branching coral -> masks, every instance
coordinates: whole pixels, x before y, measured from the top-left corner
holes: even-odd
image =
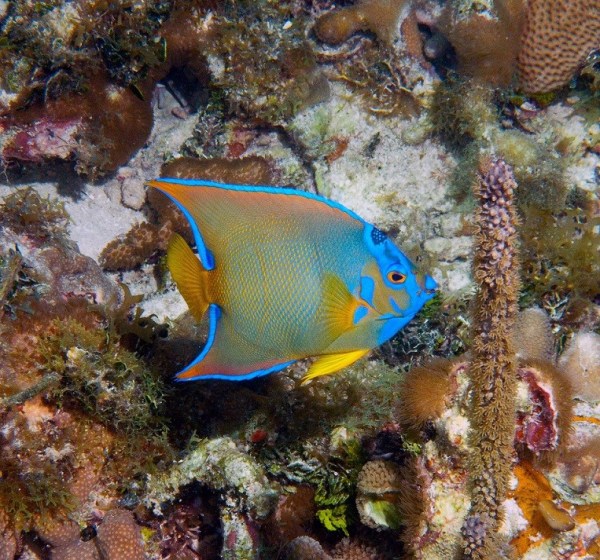
[[[510,168],[504,161],[487,159],[482,162],[475,192],[480,204],[476,214],[475,254],[473,268],[475,281],[478,285],[473,323],[472,356],[469,371],[473,392],[470,415],[472,429],[471,442],[472,448],[471,461],[472,506],[463,528],[466,557],[483,559],[499,557],[501,544],[498,538],[498,528],[502,518],[501,504],[506,495],[510,473],[515,421],[515,403],[517,380],[515,355],[512,336],[516,318],[519,287],[519,264],[516,240],[516,227],[519,222],[514,205],[515,182]]]
[[[518,79],[520,87],[527,92],[547,92],[564,86],[583,65],[588,55],[600,45],[600,11],[596,0],[529,0],[527,6],[524,31],[521,40],[522,44],[518,59]]]

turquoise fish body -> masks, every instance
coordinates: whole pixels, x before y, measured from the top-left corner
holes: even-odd
[[[175,235],[169,247],[167,261],[175,281],[195,317],[209,313],[209,338],[201,354],[176,377],[181,380],[214,379],[244,380],[264,375],[284,368],[297,360],[311,356],[317,357],[305,379],[334,372],[355,361],[397,333],[433,295],[437,284],[431,277],[418,274],[414,266],[385,234],[346,208],[325,198],[287,188],[228,185],[206,181],[165,178],[150,182],[150,186],[160,189],[176,203],[191,223],[199,259],[180,236]]]

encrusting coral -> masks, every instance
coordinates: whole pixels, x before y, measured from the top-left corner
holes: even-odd
[[[484,159],[480,166],[478,182],[475,191],[479,204],[476,214],[476,224],[473,275],[478,286],[473,321],[473,338],[468,373],[473,389],[470,413],[472,451],[470,461],[470,471],[472,499],[471,509],[464,523],[465,553],[468,558],[488,559],[500,557],[501,544],[498,538],[498,527],[502,520],[501,504],[507,493],[511,465],[515,420],[515,402],[517,382],[515,351],[513,345],[513,335],[517,314],[517,300],[520,286],[516,228],[519,222],[514,205],[514,193],[516,186],[510,167],[502,160]]]
[[[457,54],[459,73],[472,77],[479,81],[496,86],[508,86],[512,81],[515,64],[520,45],[519,41],[522,24],[523,0],[510,0],[477,2],[460,0],[448,2],[439,22],[440,29],[452,44]]]
[[[571,2],[560,0],[486,0],[475,2],[468,0],[452,0],[447,3],[440,17],[434,21],[433,28],[440,30],[453,46],[458,60],[458,69],[460,73],[492,86],[506,87],[515,85],[524,92],[541,94],[551,92],[566,85],[577,72],[582,69],[587,58],[600,44],[600,17],[597,2],[593,0],[578,0]]]
[[[137,524],[132,513],[123,509],[113,509],[106,514],[97,529],[92,529],[91,537],[82,538],[77,530],[72,540],[68,540],[53,548],[51,560],[143,560],[147,559],[143,546],[140,528]]]
[[[370,31],[374,33],[384,42],[390,44],[398,33],[400,13],[407,3],[407,0],[360,0],[355,4],[328,12],[320,17],[315,24],[314,30],[317,36],[321,41],[331,44],[337,44],[346,40],[354,34],[360,31]]]
[[[548,92],[566,85],[576,72],[580,70],[589,54],[600,46],[600,9],[596,0],[528,0],[523,33],[521,39],[521,47],[517,61],[519,86],[525,91],[533,93]]]

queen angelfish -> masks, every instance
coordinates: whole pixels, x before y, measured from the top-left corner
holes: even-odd
[[[183,381],[202,379],[247,380],[272,373],[306,357],[316,357],[303,381],[335,372],[351,364],[396,334],[434,294],[437,284],[430,276],[418,273],[411,262],[384,233],[341,205],[326,198],[287,188],[228,185],[208,181],[163,178],[148,182],[173,200],[190,222],[198,253],[198,257],[181,236],[174,234],[168,249],[167,262],[175,282],[195,318],[199,320],[209,312],[209,335],[204,349],[176,378]]]

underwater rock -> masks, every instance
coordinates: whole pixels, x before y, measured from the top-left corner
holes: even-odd
[[[228,437],[220,437],[210,440],[203,440],[179,463],[173,466],[170,471],[156,477],[151,484],[151,489],[145,500],[150,507],[157,506],[171,499],[180,487],[195,480],[223,493],[225,497],[240,508],[258,518],[265,518],[276,504],[277,494],[269,484],[262,466],[248,455],[238,451],[233,440]]]

